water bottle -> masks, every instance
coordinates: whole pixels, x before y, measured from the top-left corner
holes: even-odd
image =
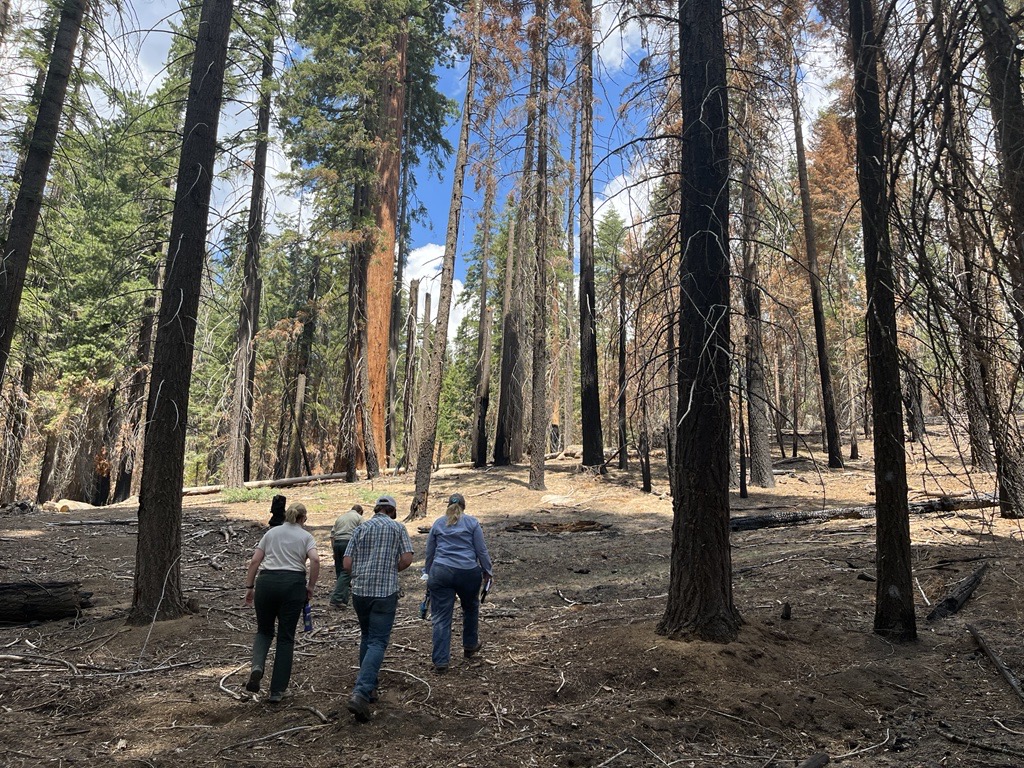
[[[304,631],[308,633],[312,631],[313,627],[312,622],[312,618],[310,604],[306,602],[303,608],[303,613]]]

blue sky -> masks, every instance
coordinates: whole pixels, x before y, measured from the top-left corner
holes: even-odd
[[[633,156],[612,151],[645,130],[645,124],[631,125],[632,114],[620,110],[624,90],[632,84],[639,59],[644,53],[637,24],[619,22],[619,0],[597,3],[599,24],[595,36],[598,43],[595,71],[595,157],[597,164],[595,175],[596,214],[599,219],[612,206],[629,222],[642,217],[650,184],[637,183],[643,169],[632,166]],[[421,297],[440,270],[451,191],[453,156],[440,178],[424,168],[415,169],[420,197],[428,212],[426,220],[414,225],[407,279],[421,278]],[[139,86],[148,90],[157,86],[170,40],[169,23],[178,13],[177,0],[134,0],[134,16],[123,24],[148,31],[120,38],[135,48]],[[471,247],[481,200],[467,176],[461,229],[457,252],[455,292],[457,297],[467,268],[462,255]],[[824,52],[806,60],[805,115],[814,116],[825,94],[821,86],[835,68],[834,53]],[[243,178],[221,184],[214,198],[221,218],[247,205],[248,179]],[[461,61],[452,69],[439,72],[440,88],[461,107],[465,97],[466,61]],[[280,182],[272,183],[270,212],[294,213],[299,210],[299,201],[284,191]],[[227,109],[221,122],[221,133],[242,128],[250,113]],[[289,163],[279,143],[270,153],[270,167],[278,172],[286,170]],[[457,145],[459,121],[456,117],[446,130],[451,146]],[[462,310],[454,305],[448,328],[453,335],[461,318]],[[638,114],[635,119],[643,121],[646,115]]]

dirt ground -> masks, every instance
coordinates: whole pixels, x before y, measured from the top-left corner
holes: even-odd
[[[449,675],[437,676],[429,669],[430,625],[418,617],[425,520],[408,524],[418,560],[402,575],[403,597],[381,680],[381,699],[369,724],[358,725],[343,706],[355,677],[358,632],[352,613],[329,610],[331,523],[351,503],[390,493],[407,505],[413,483],[409,477],[292,487],[281,492],[306,504],[326,569],[314,603],[314,632],[300,635],[289,696],[278,706],[243,691],[255,621],[242,602],[245,565],[269,515],[269,500],[229,504],[218,495],[185,498],[183,580],[199,610],[182,620],[127,627],[135,552],[133,524],[61,526],[71,520],[131,520],[131,504],[78,512],[0,512],[0,581],[80,579],[95,603],[77,619],[0,628],[0,765],[237,765],[498,768],[505,766],[694,766],[782,768],[821,752],[848,766],[1024,766],[1024,705],[966,629],[971,623],[1011,670],[1024,670],[1021,641],[1022,526],[989,510],[915,516],[912,522],[920,640],[897,646],[873,634],[873,520],[849,520],[732,534],[735,600],[745,622],[736,643],[673,642],[655,633],[666,602],[672,514],[663,472],[652,496],[640,493],[637,473],[613,471],[603,479],[580,475],[569,458],[548,463],[546,493],[527,490],[528,469],[441,470],[433,481],[433,499],[458,489],[482,523],[495,566],[494,589],[482,609],[483,653],[469,661],[455,655]],[[870,503],[873,483],[869,458],[834,473],[807,459],[780,463],[777,488],[733,495],[734,515]],[[967,491],[966,472],[940,428],[922,445],[911,446],[911,499]],[[983,562],[990,564],[984,581],[961,614],[927,623],[928,608]],[[509,531],[517,523],[573,523],[581,520],[608,526],[595,532]],[[974,475],[975,491],[991,492],[991,478]]]

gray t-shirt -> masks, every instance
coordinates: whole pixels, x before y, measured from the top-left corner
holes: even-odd
[[[354,510],[350,510],[338,517],[332,529],[331,536],[332,541],[339,541],[349,539],[353,530],[363,521],[363,516]]]
[[[258,543],[257,548],[263,550],[265,554],[260,569],[273,570],[285,570],[305,572],[308,553],[317,551],[314,537],[299,524],[286,522],[280,526],[270,529]]]

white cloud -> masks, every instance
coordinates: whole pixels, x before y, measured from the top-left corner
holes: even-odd
[[[597,52],[601,62],[608,71],[614,72],[623,69],[630,58],[643,48],[641,31],[639,23],[631,19],[623,8],[621,0],[608,0],[596,8],[597,25],[595,31],[595,40]]]
[[[431,319],[436,321],[441,270],[444,253],[444,245],[432,243],[411,250],[405,272],[405,285],[408,287],[410,280],[420,279],[418,298],[417,316],[422,323],[425,303],[425,294],[430,293],[432,298]],[[464,288],[462,280],[454,279],[453,283],[451,308],[447,333],[449,341],[455,338],[459,326],[466,313],[467,308],[458,302]]]

